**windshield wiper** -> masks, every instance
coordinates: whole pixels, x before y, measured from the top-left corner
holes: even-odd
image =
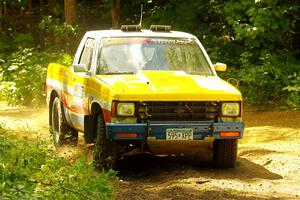
[[[202,72],[187,72],[188,74],[195,75],[202,75],[206,76],[210,75],[210,74]]]
[[[120,71],[115,71],[111,72],[106,72],[102,74],[105,75],[116,75],[129,74],[133,74],[136,72],[132,72]]]

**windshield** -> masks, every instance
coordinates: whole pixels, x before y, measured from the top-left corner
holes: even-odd
[[[193,74],[213,75],[213,74],[205,57],[199,46],[194,39],[180,38],[113,38],[106,38],[102,40],[101,50],[98,57],[97,70],[97,74],[103,74],[136,72],[138,70],[159,70],[184,71]]]

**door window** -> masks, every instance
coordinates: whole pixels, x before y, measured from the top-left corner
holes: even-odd
[[[79,60],[79,64],[85,64],[88,70],[89,70],[91,66],[93,53],[95,41],[93,38],[88,38],[85,43],[84,47]]]

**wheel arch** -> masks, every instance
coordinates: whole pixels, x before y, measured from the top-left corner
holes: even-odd
[[[98,114],[102,113],[103,115],[103,111],[101,106],[100,103],[95,101],[96,102],[92,102],[90,109],[90,115],[85,115],[84,118],[84,138],[86,143],[93,143],[95,140],[97,135],[96,132],[96,119],[98,115]]]
[[[91,115],[96,115],[100,113],[101,111],[103,115],[103,111],[101,106],[100,103],[99,103],[95,101],[95,103],[94,101],[91,105],[90,112],[91,110]]]

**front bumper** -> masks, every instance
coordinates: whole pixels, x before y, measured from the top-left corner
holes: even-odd
[[[179,128],[180,129],[193,129],[193,140],[202,140],[208,137],[212,137],[216,139],[238,139],[242,138],[244,131],[244,123],[240,122],[213,122],[207,121],[209,122],[156,122],[127,124],[109,123],[106,124],[106,129],[108,138],[115,140],[147,140],[148,137],[158,140],[166,140],[166,130]],[[239,133],[238,136],[232,135],[223,133]],[[122,137],[119,136],[122,135]]]

